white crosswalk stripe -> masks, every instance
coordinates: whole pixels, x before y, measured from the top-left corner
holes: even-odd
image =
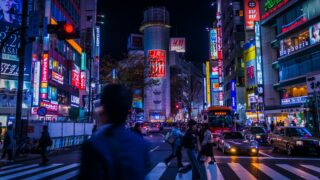
[[[214,179],[221,180],[228,179],[230,170],[234,172],[240,179],[249,180],[261,179],[257,171],[261,172],[272,179],[276,179],[286,180],[295,178],[293,177],[289,177],[290,174],[306,179],[311,180],[319,178],[317,173],[320,173],[320,166],[313,164],[301,164],[293,166],[288,164],[277,164],[273,165],[262,163],[241,164],[241,163],[227,163],[227,167],[224,163],[211,165],[205,164],[208,179]],[[79,173],[80,163],[74,163],[72,164],[51,164],[47,166],[40,166],[37,164],[27,164],[29,165],[16,164],[5,166],[0,168],[0,179],[15,179],[34,180],[46,178],[57,180],[75,178]],[[146,178],[150,180],[164,178],[169,175],[171,178],[175,177],[175,180],[187,180],[192,179],[192,169],[180,173],[177,171],[170,170],[170,168],[176,168],[175,164],[168,167],[163,163],[158,163],[149,173]],[[257,169],[253,169],[248,166],[254,167]],[[279,172],[279,168],[284,169]],[[225,167],[229,169],[229,170],[223,169]],[[309,172],[305,172],[307,168]]]
[[[258,169],[263,172],[271,178],[274,179],[288,180],[290,179],[282,175],[276,171],[265,165],[261,163],[252,163],[252,165]]]
[[[304,171],[300,169],[294,167],[287,164],[278,164],[276,165],[298,176],[305,179],[312,180],[316,180],[316,179],[318,180],[319,178]]]
[[[230,167],[237,175],[241,180],[255,180],[256,178],[248,171],[240,164],[238,163],[228,163],[228,164]]]

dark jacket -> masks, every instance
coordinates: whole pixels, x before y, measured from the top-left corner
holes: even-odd
[[[184,137],[183,138],[183,144],[185,148],[191,149],[195,149],[197,144],[197,133],[194,131],[190,129],[188,130],[187,131]]]
[[[51,146],[52,142],[49,134],[48,131],[43,131],[41,137],[39,141],[39,147],[44,148],[48,148],[46,147]]]
[[[94,136],[83,144],[82,150],[81,165],[79,179],[93,179],[97,180],[102,179],[111,179],[124,180],[128,179],[135,180],[140,180],[145,179],[145,177],[149,168],[149,149],[147,143],[143,139],[133,132],[123,126],[111,125],[111,126],[99,129]]]

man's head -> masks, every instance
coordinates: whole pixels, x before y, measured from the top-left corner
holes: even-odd
[[[191,119],[188,123],[188,125],[189,129],[196,130],[197,126],[196,127],[197,123],[196,121]]]
[[[125,123],[126,118],[127,118],[129,111],[132,105],[132,92],[128,89],[122,85],[118,84],[112,84],[104,87],[101,97],[101,104],[103,108],[103,113],[106,118],[106,122],[104,123],[121,124]]]

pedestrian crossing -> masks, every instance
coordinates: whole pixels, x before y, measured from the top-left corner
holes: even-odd
[[[214,165],[202,165],[206,170],[208,179],[226,180],[233,179],[247,180],[264,179],[286,180],[291,179],[305,179],[309,180],[320,179],[320,164],[290,163],[291,164],[277,163],[272,163],[269,162],[265,163],[218,163]],[[0,167],[0,180],[15,179],[31,180],[44,179],[50,179],[57,180],[72,179],[78,177],[80,163],[66,164],[55,163],[44,166],[40,166],[37,164],[30,164],[26,165],[22,164],[14,164]],[[146,179],[155,180],[159,179],[164,180],[192,180],[192,172],[190,168],[185,171],[178,171],[178,168],[174,165],[167,166],[163,163],[157,163],[148,174]],[[185,162],[184,165],[189,166]]]

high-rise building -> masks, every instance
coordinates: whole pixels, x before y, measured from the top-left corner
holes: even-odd
[[[316,0],[290,0],[282,0],[276,1],[266,0],[262,0],[260,9],[261,13],[261,33],[262,51],[264,86],[265,114],[268,122],[276,122],[283,121],[287,126],[291,121],[295,121],[300,126],[305,126],[314,131],[318,131],[318,123],[319,117],[317,117],[319,109],[316,96],[319,90],[319,78],[320,65],[319,61],[320,57],[320,33],[320,1]]]
[[[165,7],[149,7],[144,13],[144,19],[142,25],[140,29],[144,34],[144,46],[146,61],[148,68],[146,76],[146,81],[152,81],[151,85],[145,87],[144,94],[144,116],[145,120],[152,121],[162,121],[169,117],[170,117],[170,72],[168,64],[168,57],[170,30],[169,12],[167,11]]]
[[[222,26],[223,58],[224,80],[224,101],[225,105],[231,107],[238,113],[244,115],[244,112],[242,112],[246,102],[245,96],[245,81],[243,55],[242,47],[245,42],[245,30],[244,11],[243,0],[223,0],[221,6],[223,16],[222,17]],[[241,117],[242,120],[244,116]]]

